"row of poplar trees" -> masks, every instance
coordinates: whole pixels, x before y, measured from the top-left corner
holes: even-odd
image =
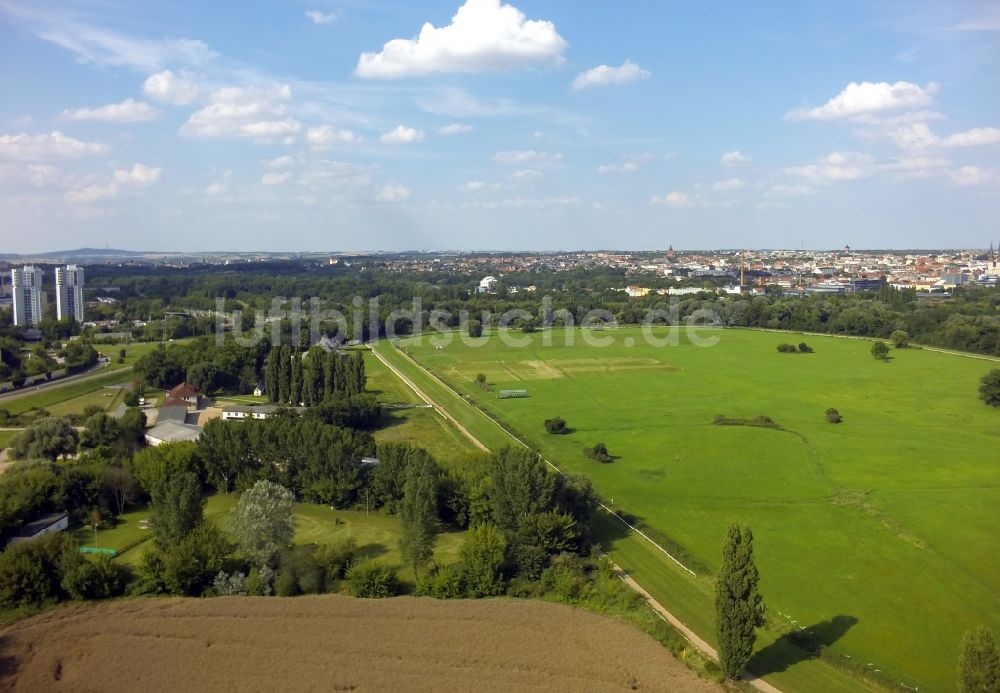
[[[343,354],[337,351],[327,352],[319,347],[314,347],[304,354],[291,346],[283,344],[272,348],[268,357],[264,373],[264,385],[266,394],[271,402],[297,406],[301,403],[306,406],[318,405],[338,397],[361,394],[364,390],[366,382],[365,366],[362,352]]]

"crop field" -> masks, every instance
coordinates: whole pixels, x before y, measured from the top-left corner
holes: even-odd
[[[382,600],[366,600],[334,595],[287,598],[137,599],[56,608],[0,630],[0,688],[13,691],[76,690],[127,691],[230,690],[252,691],[292,690],[401,690],[414,691],[459,690],[495,691],[528,690],[709,692],[722,689],[699,678],[650,637],[622,621],[557,604],[499,599],[475,601],[401,597]]]
[[[719,339],[715,346],[699,349],[682,336],[678,346],[649,346],[638,329],[618,329],[591,336],[614,342],[606,347],[587,345],[580,331],[544,333],[514,334],[529,345],[511,348],[494,336],[437,348],[427,339],[400,343],[412,358],[528,440],[565,472],[587,474],[608,504],[634,516],[679,548],[699,577],[691,577],[661,557],[648,565],[628,543],[636,536],[611,538],[625,565],[667,608],[674,608],[705,638],[713,643],[711,575],[717,570],[724,531],[731,521],[747,522],[753,529],[762,590],[774,624],[805,629],[846,664],[921,690],[952,690],[960,640],[964,630],[984,623],[1000,630],[1000,562],[995,549],[1000,530],[1000,411],[984,406],[977,398],[978,379],[996,363],[920,349],[893,350],[887,363],[872,359],[869,341],[736,330],[702,331]],[[789,661],[766,633],[750,668],[787,690],[834,689],[815,678],[819,661]],[[712,424],[716,414],[739,420],[768,415],[779,428]],[[581,449],[602,441],[615,459],[606,465],[589,460]],[[547,435],[542,421],[555,415],[566,418],[571,434]],[[777,353],[776,345],[808,341],[816,353]],[[412,377],[431,377],[398,353],[393,360]],[[528,398],[498,399],[499,389],[527,389]],[[475,412],[457,396],[441,397],[445,406]],[[838,408],[844,423],[827,423],[826,408]],[[487,393],[474,381],[481,372],[494,389]]]

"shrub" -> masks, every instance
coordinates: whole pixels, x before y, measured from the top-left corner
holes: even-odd
[[[798,346],[799,352],[804,353],[811,353],[814,351],[813,348],[806,343],[802,341]]]
[[[842,418],[837,409],[833,408],[828,408],[825,413],[826,419],[829,423],[836,424],[841,424]]]
[[[244,596],[248,594],[248,578],[243,572],[237,571],[231,574],[221,570],[216,576],[213,582],[212,588],[215,594],[219,596]]]
[[[872,357],[878,360],[884,361],[888,359],[889,348],[884,342],[878,341],[873,344],[871,350]]]
[[[777,345],[777,351],[784,353],[795,353],[797,350],[795,345],[787,343],[782,343]]]
[[[558,435],[569,433],[565,420],[558,416],[552,418],[546,419],[544,423],[545,428],[548,433]]]
[[[902,330],[896,330],[891,333],[890,338],[896,348],[900,349],[908,347],[908,334]]]
[[[369,598],[382,598],[394,596],[399,593],[399,583],[395,568],[378,563],[366,562],[351,567],[347,573],[351,593],[356,597]]]
[[[314,556],[314,548],[310,546],[297,546],[284,552],[281,557],[280,567],[275,582],[275,590],[278,596],[286,597],[301,594],[317,594],[325,591],[326,573]]]
[[[1000,407],[1000,369],[993,369],[981,378],[979,389],[979,397],[985,404],[995,407]]]
[[[597,443],[592,447],[585,447],[582,452],[588,457],[596,461],[603,463],[608,463],[613,461],[613,457],[609,454],[605,444],[601,443]]]

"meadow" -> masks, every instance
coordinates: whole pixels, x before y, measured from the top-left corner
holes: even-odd
[[[951,690],[962,632],[983,622],[1000,631],[1000,561],[996,556],[996,538],[1000,532],[1000,411],[984,406],[976,396],[979,378],[996,363],[920,349],[893,350],[887,363],[870,357],[871,341],[738,330],[701,331],[719,338],[715,346],[699,349],[682,336],[678,346],[650,347],[639,329],[619,329],[592,336],[613,340],[611,346],[588,346],[579,331],[544,333],[515,335],[529,344],[514,349],[493,336],[436,348],[427,338],[400,343],[412,358],[511,428],[566,472],[587,474],[609,505],[638,519],[679,552],[699,576],[693,578],[661,558],[649,563],[632,544],[636,535],[610,537],[623,565],[669,608],[676,609],[701,636],[713,643],[711,575],[717,570],[724,531],[731,521],[747,522],[754,530],[757,561],[772,624],[750,668],[787,690],[836,689],[817,660],[789,659],[780,629],[803,629],[828,648],[825,658],[919,690]],[[717,414],[740,420],[767,415],[779,428],[712,424]],[[586,458],[581,449],[602,441],[616,459],[605,465]],[[476,412],[439,384],[435,399],[456,412]],[[568,421],[570,435],[547,435],[542,421],[557,414]],[[777,343],[808,341],[815,353],[777,353]],[[527,398],[497,399],[499,389],[528,389]],[[422,388],[430,376],[409,363],[407,372]],[[838,408],[844,422],[827,423],[825,410]],[[493,387],[489,393],[474,382],[480,372]],[[485,430],[490,422],[479,416],[478,429]]]

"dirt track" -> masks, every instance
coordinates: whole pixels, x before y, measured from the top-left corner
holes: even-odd
[[[561,605],[515,600],[446,601],[407,597],[384,600],[364,600],[335,595],[293,598],[137,599],[62,607],[0,630],[0,690],[27,691],[244,691],[523,690],[598,691],[629,690],[695,692],[722,690],[692,673],[649,636],[622,622]]]

